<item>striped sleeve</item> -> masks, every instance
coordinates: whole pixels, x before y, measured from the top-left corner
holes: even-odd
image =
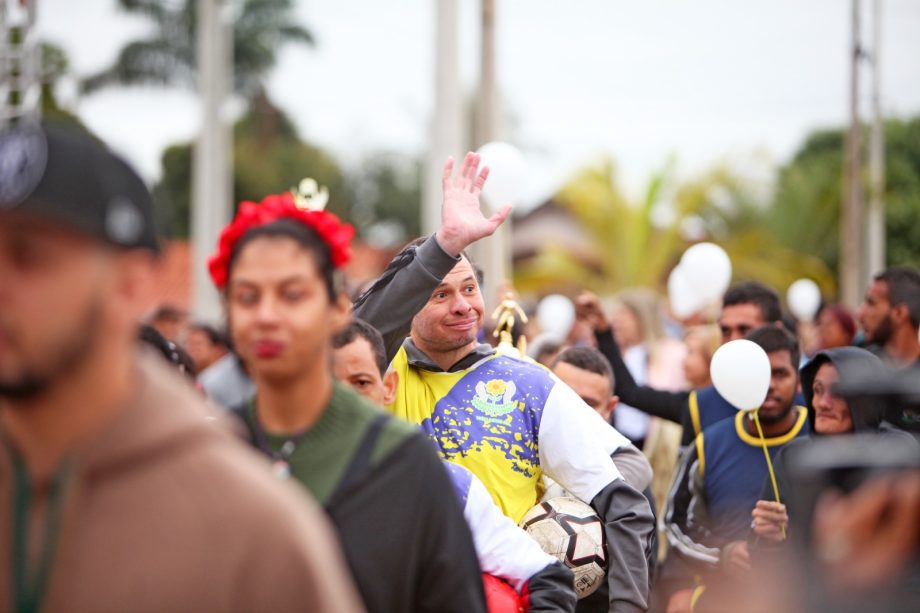
[[[704,477],[705,458],[704,454],[703,435],[699,434],[695,444],[687,447],[679,464],[675,479],[667,498],[665,507],[662,515],[663,529],[672,548],[685,558],[710,565],[718,565],[720,557],[720,548],[711,546],[715,540],[708,526],[708,505],[705,494]]]

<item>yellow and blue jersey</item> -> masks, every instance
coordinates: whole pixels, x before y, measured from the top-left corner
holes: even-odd
[[[435,444],[444,459],[467,468],[480,479],[503,512],[517,522],[539,499],[542,493],[542,476],[544,472],[582,499],[589,503],[596,494],[619,475],[609,455],[628,441],[611,428],[569,388],[560,382],[546,369],[532,362],[510,355],[493,354],[465,369],[454,372],[433,372],[410,365],[405,348],[400,348],[391,365],[400,376],[395,401],[387,409],[395,415],[419,425]]]

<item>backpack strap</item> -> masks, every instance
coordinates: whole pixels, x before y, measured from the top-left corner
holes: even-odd
[[[376,417],[368,428],[343,476],[328,499],[324,506],[328,509],[340,503],[352,488],[362,481],[371,468],[371,457],[384,426],[389,418],[385,413]]]

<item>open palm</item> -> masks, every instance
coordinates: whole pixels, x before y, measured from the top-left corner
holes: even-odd
[[[467,246],[480,239],[492,235],[510,213],[511,205],[506,206],[490,217],[486,217],[481,211],[480,194],[490,171],[486,166],[479,171],[480,155],[471,152],[466,155],[456,176],[453,176],[454,159],[449,157],[445,165],[442,179],[443,197],[441,216],[441,226],[438,231],[436,237],[441,248],[450,255],[456,256]]]

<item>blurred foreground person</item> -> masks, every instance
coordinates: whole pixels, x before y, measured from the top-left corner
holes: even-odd
[[[350,320],[350,302],[340,287],[338,269],[349,260],[352,229],[302,195],[286,194],[266,197],[261,203],[243,202],[234,220],[222,231],[217,253],[209,261],[211,276],[226,302],[233,343],[254,379],[257,397],[234,411],[246,426],[251,444],[272,460],[278,477],[291,477],[305,486],[326,509],[338,531],[348,563],[368,610],[375,612],[430,611],[467,613],[485,610],[484,594],[472,539],[454,495],[451,481],[428,440],[415,428],[380,411],[344,384],[335,381],[331,372],[332,338]]]
[[[517,606],[530,613],[574,611],[576,602],[573,573],[555,558],[545,553],[535,540],[502,513],[478,478],[462,466],[445,462],[472,534],[481,570],[486,574],[501,579],[514,588],[517,598]],[[355,390],[379,407],[393,401],[398,381],[397,372],[387,369],[384,343],[379,331],[360,319],[355,319],[333,339],[333,370],[337,379],[351,385]],[[498,607],[487,586],[487,596],[490,613],[501,613],[502,609]]]
[[[890,367],[899,368],[910,366],[920,367],[920,282],[920,273],[916,269],[905,267],[892,267],[876,275],[868,289],[858,311],[858,318],[870,350],[877,355]]]
[[[193,388],[151,351],[138,349],[137,324],[152,300],[158,252],[150,194],[134,171],[87,135],[50,127],[26,126],[0,134],[0,474],[0,589],[2,610],[90,612],[101,611],[357,611],[361,608],[326,519],[311,500],[291,487],[270,481],[268,469],[212,422]]]
[[[608,551],[609,607],[612,611],[639,611],[648,607],[649,569],[654,522],[650,506],[641,493],[628,484],[609,456],[629,441],[607,424],[567,386],[541,367],[516,355],[506,355],[476,340],[484,320],[484,304],[475,272],[463,251],[467,246],[494,233],[511,209],[507,206],[487,219],[481,211],[479,197],[489,169],[479,169],[480,156],[469,152],[455,177],[452,159],[444,166],[441,226],[434,235],[406,247],[390,264],[379,279],[356,301],[355,314],[381,330],[391,366],[399,375],[396,398],[387,408],[394,414],[422,427],[445,459],[464,466],[481,480],[505,514],[517,522],[538,502],[544,472],[595,510],[605,527]]]

